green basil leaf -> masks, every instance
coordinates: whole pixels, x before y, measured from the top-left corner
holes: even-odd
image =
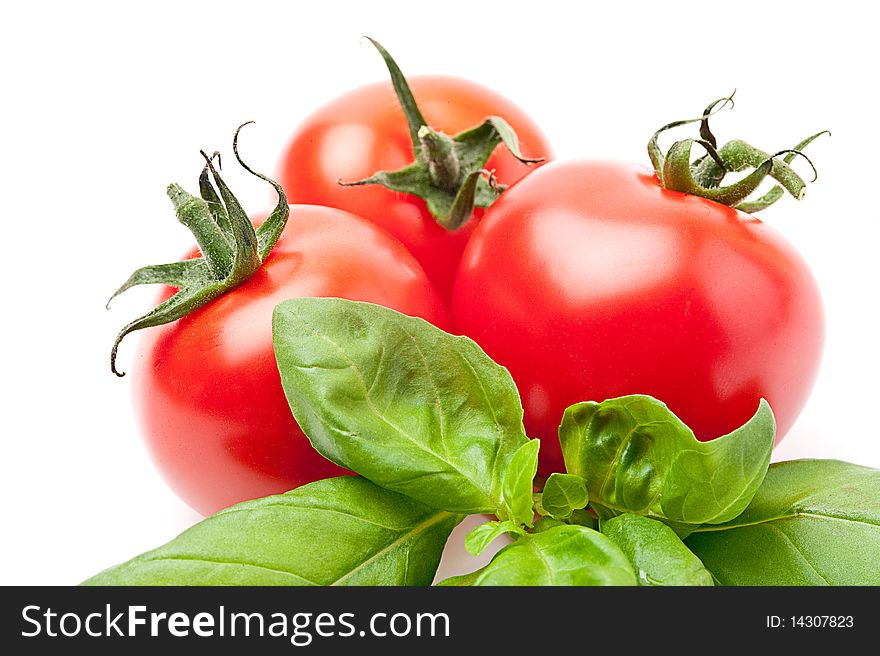
[[[581,509],[577,510],[574,510],[568,518],[566,518],[564,523],[581,525],[589,528],[598,530],[598,518],[586,509]]]
[[[534,438],[521,446],[514,455],[509,464],[503,478],[503,494],[505,507],[508,517],[516,523],[532,526],[534,518],[533,501],[533,481],[537,472],[540,441]]]
[[[543,517],[550,515],[543,506],[543,492],[534,492],[532,495],[532,505],[533,513]]]
[[[586,479],[592,508],[605,517],[627,512],[655,517],[686,525],[723,523],[739,515],[752,499],[766,473],[775,436],[775,422],[769,405],[762,400],[755,415],[743,426],[724,436],[708,442],[699,442],[691,430],[662,403],[648,396],[635,395],[599,402],[575,404],[566,410],[560,428],[560,440],[567,470]]]
[[[497,553],[488,565],[468,575],[446,579],[437,585],[456,586],[556,586],[637,585],[637,581],[627,558],[611,540],[597,531],[576,525],[560,525],[535,533],[524,535]]]
[[[462,517],[429,508],[403,496],[381,488],[360,477],[346,476],[314,482],[283,494],[237,504],[200,522],[164,546],[104,571],[84,582],[88,585],[430,585],[449,534]]]
[[[589,501],[589,497],[586,482],[582,477],[572,474],[551,473],[546,482],[543,491],[542,504],[544,509],[552,516],[558,519],[566,519],[570,517],[573,511],[585,508]]]
[[[507,370],[494,363],[471,339],[450,335],[422,320],[377,305],[331,298],[298,298],[277,305],[273,319],[275,351],[283,385],[292,413],[316,449],[329,459],[368,478],[380,486],[394,490],[433,507],[459,513],[492,513],[506,518],[513,515],[504,502],[503,480],[516,451],[528,441],[522,423],[523,414],[518,392]]]
[[[479,556],[491,542],[502,535],[510,533],[517,535],[526,535],[525,531],[516,523],[510,520],[503,521],[492,521],[484,523],[476,527],[466,536],[464,544],[468,552],[475,556]]]
[[[712,573],[718,583],[724,585],[880,585],[880,470],[832,460],[798,460],[771,464],[767,477],[749,506],[740,516],[722,525],[700,527],[686,539],[686,543]]]
[[[565,526],[565,523],[550,516],[542,516],[534,523],[533,534],[545,531],[558,526]]]
[[[630,514],[624,514],[601,522],[601,531],[613,541],[626,554],[633,566],[640,585],[647,586],[714,586],[712,577],[698,557],[691,552],[671,528],[657,520],[642,516]]]

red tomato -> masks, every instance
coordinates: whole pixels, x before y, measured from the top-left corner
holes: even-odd
[[[522,396],[527,434],[542,439],[541,470],[544,474],[563,468],[556,432],[565,408],[578,401],[605,399],[633,393],[650,394],[665,402],[702,440],[718,437],[741,425],[756,411],[760,397],[768,399],[778,422],[777,442],[788,431],[807,399],[819,365],[824,334],[822,304],[815,281],[801,257],[776,233],[754,217],[705,199],[663,189],[653,174],[638,166],[600,162],[559,162],[548,164],[503,194],[475,231],[464,254],[454,289],[452,316],[455,329],[473,338],[495,359],[510,370]]]
[[[284,395],[272,348],[271,318],[274,306],[284,299],[307,296],[334,296],[380,304],[446,327],[446,311],[420,266],[399,242],[364,219],[339,210],[312,206],[291,206],[291,217],[280,239],[260,269],[243,284],[177,322],[144,331],[132,369],[134,404],[142,433],[155,464],[175,492],[194,509],[206,515],[240,501],[275,494],[315,480],[347,473],[318,454],[294,421]]]
[[[448,298],[461,253],[483,210],[477,208],[471,220],[458,230],[450,232],[438,225],[421,198],[394,192],[378,185],[341,187],[336,180],[354,181],[365,178],[378,171],[400,169],[412,162],[414,155],[407,124],[391,85],[387,82],[360,87],[329,102],[306,119],[295,133],[281,158],[277,176],[291,203],[310,203],[340,208],[365,217],[385,229],[404,243],[423,267],[443,298]],[[451,77],[423,76],[409,78],[410,86],[425,120],[433,128],[452,135],[479,124],[490,115],[497,115],[508,121],[518,135],[522,154],[527,156],[551,158],[551,148],[535,123],[510,101],[493,91],[470,81]],[[494,169],[499,183],[512,185],[535,167],[520,163],[500,144],[488,162],[487,169]]]

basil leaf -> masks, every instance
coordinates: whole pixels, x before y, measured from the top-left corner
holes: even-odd
[[[550,516],[542,516],[534,523],[533,534],[545,531],[558,526],[565,526],[565,523]]]
[[[447,586],[556,586],[637,585],[637,581],[627,558],[613,542],[597,531],[576,525],[561,525],[520,537],[514,542],[498,552],[488,565],[473,573],[444,580],[437,585]]]
[[[570,517],[573,511],[585,508],[589,502],[589,498],[585,480],[581,477],[573,474],[552,473],[548,478],[543,489],[542,506],[550,515],[558,519],[566,519]]]
[[[533,481],[537,472],[540,441],[534,438],[521,446],[514,455],[509,464],[503,478],[503,494],[507,515],[516,523],[531,526],[534,520],[533,499]]]
[[[331,298],[298,298],[277,305],[273,319],[275,351],[284,390],[296,420],[319,452],[334,462],[363,475],[382,487],[394,490],[436,508],[461,513],[493,513],[505,518],[516,515],[504,503],[503,480],[515,452],[528,441],[522,423],[522,409],[518,393],[508,371],[496,364],[470,339],[450,335],[422,320],[377,305]]]
[[[601,522],[601,531],[613,541],[626,554],[633,566],[640,585],[647,586],[714,586],[712,577],[698,557],[691,552],[671,528],[659,521],[647,517],[630,514],[624,514]]]
[[[543,517],[550,515],[543,506],[543,492],[534,492],[532,495],[532,507],[533,513]]]
[[[305,485],[287,493],[237,504],[200,522],[167,544],[107,570],[86,581],[84,585],[430,585],[449,534],[462,518],[442,511],[433,510],[396,493],[378,487],[363,478],[344,476]]]
[[[577,510],[574,510],[570,516],[566,518],[564,523],[581,525],[590,528],[598,530],[598,517],[586,509],[581,509]]]
[[[635,395],[600,402],[577,403],[566,410],[560,427],[560,440],[567,470],[586,479],[592,508],[605,517],[628,512],[656,517],[682,524],[723,523],[739,515],[753,497],[766,473],[775,436],[775,422],[769,405],[762,400],[756,413],[746,424],[727,435],[708,442],[698,442],[692,431],[660,402],[648,396]]]
[[[466,536],[464,544],[468,552],[475,556],[479,556],[491,542],[502,535],[510,533],[518,535],[526,535],[525,531],[516,523],[510,520],[500,521],[492,521],[484,523],[476,527]]]
[[[880,470],[832,460],[797,460],[771,464],[767,477],[749,506],[740,516],[725,524],[698,528],[685,542],[703,562],[721,585],[880,585]]]

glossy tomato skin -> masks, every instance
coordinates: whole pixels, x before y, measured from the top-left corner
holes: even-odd
[[[195,510],[206,515],[243,500],[280,493],[315,480],[348,473],[316,453],[294,420],[284,396],[272,346],[271,317],[276,304],[288,298],[330,296],[377,303],[447,328],[446,311],[420,266],[397,240],[360,217],[331,208],[294,205],[284,233],[261,268],[242,285],[174,323],[144,331],[131,371],[135,407],[140,429],[155,464],[174,491]]]
[[[454,291],[452,315],[455,330],[474,338],[493,358],[510,370],[522,396],[528,435],[542,438],[541,471],[546,474],[564,467],[556,434],[564,409],[573,403],[638,393],[653,395],[668,405],[703,440],[718,437],[740,426],[756,411],[760,397],[768,399],[778,421],[777,441],[788,431],[806,401],[819,367],[824,333],[823,311],[817,285],[803,260],[785,240],[758,219],[705,199],[662,189],[653,173],[638,166],[605,162],[558,162],[549,164],[504,193],[477,228],[463,256]]]
[[[365,217],[386,230],[403,242],[423,267],[443,298],[448,298],[461,253],[483,211],[477,208],[472,219],[458,230],[450,232],[440,226],[428,211],[424,201],[412,195],[394,192],[378,185],[341,187],[337,180],[354,181],[366,178],[378,171],[400,169],[411,163],[414,156],[407,124],[390,82],[362,86],[329,102],[306,119],[295,132],[280,160],[277,176],[291,203],[310,203],[340,208]],[[417,76],[407,79],[427,124],[450,135],[478,125],[491,114],[506,119],[518,134],[521,151],[525,156],[552,158],[550,146],[534,121],[509,100],[484,86],[459,78],[439,76]],[[487,163],[487,169],[494,170],[499,183],[512,184],[536,168],[517,161],[501,144]]]

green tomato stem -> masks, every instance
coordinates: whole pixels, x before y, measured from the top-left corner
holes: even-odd
[[[189,314],[242,283],[260,268],[283,230],[289,215],[287,199],[280,185],[266,176],[252,170],[240,157],[237,146],[238,135],[245,123],[237,129],[232,145],[236,159],[250,173],[272,185],[278,195],[277,205],[263,224],[256,230],[235,196],[226,185],[213,164],[218,155],[209,156],[201,151],[206,163],[199,178],[200,197],[191,196],[177,184],[170,184],[167,191],[179,221],[192,232],[203,256],[191,260],[143,267],[135,271],[113,295],[107,305],[117,296],[132,287],[145,284],[163,284],[178,288],[174,295],[145,314],[124,326],[117,335],[110,352],[110,369],[116,376],[124,376],[116,367],[117,350],[125,336],[134,331],[169,323]]]
[[[422,147],[422,151],[427,162],[428,172],[432,183],[439,188],[454,192],[460,181],[461,166],[455,150],[453,140],[441,133],[437,132],[426,126],[422,126],[418,132],[418,138]]]
[[[657,176],[664,188],[703,197],[748,212],[756,212],[773,205],[786,191],[797,200],[803,199],[807,184],[789,165],[797,155],[803,157],[813,169],[815,182],[816,170],[812,163],[801,151],[814,140],[829,131],[821,131],[807,138],[792,148],[770,154],[741,140],[732,140],[718,148],[716,139],[709,126],[709,118],[728,105],[733,106],[733,94],[709,104],[701,117],[676,121],[663,126],[653,134],[648,144],[648,154]],[[665,155],[659,145],[659,136],[667,130],[696,122],[700,122],[699,139],[692,138],[675,142]],[[746,200],[768,176],[780,183],[755,201]],[[745,177],[729,185],[722,184],[728,174],[750,171]],[[702,146],[707,153],[691,162],[691,151],[694,144]]]
[[[489,207],[506,187],[502,184],[497,184],[491,174],[486,172],[486,164],[498,145],[504,144],[514,157],[527,164],[539,163],[544,158],[528,158],[521,155],[516,134],[509,124],[500,117],[488,116],[483,123],[452,136],[448,136],[429,127],[420,111],[410,88],[401,70],[385,48],[375,40],[366,37],[382,57],[387,67],[396,96],[406,119],[413,148],[414,162],[397,171],[379,171],[364,179],[353,181],[338,181],[342,186],[380,185],[397,192],[411,194],[424,200],[429,212],[441,226],[452,232],[468,221],[476,207]]]

